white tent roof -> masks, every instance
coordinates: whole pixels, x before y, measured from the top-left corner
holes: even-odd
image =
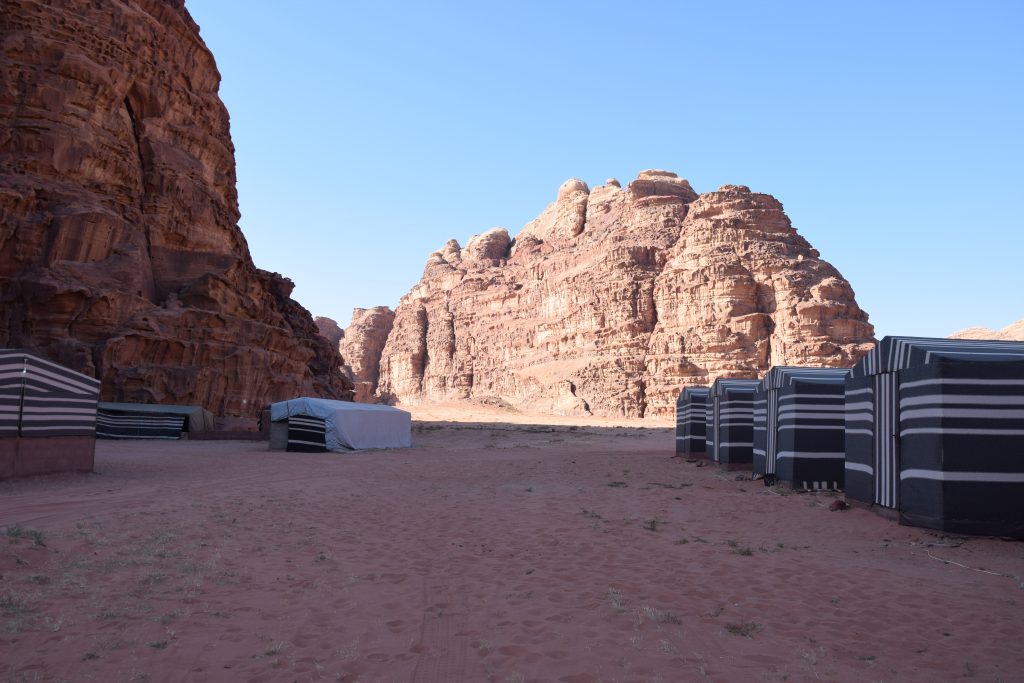
[[[340,450],[411,447],[411,413],[385,405],[367,404],[306,397],[271,404],[271,421],[284,421],[291,415],[302,415],[322,418],[325,422],[325,438],[327,450]]]

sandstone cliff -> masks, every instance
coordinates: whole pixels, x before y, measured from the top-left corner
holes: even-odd
[[[348,368],[355,383],[355,400],[362,402],[372,401],[378,385],[380,360],[385,344],[394,324],[395,314],[390,308],[381,306],[368,309],[358,308],[353,310],[351,322],[344,332],[340,344],[341,353],[348,363]]]
[[[421,281],[402,299],[380,361],[379,391],[405,402],[496,397],[515,405],[563,414],[590,413],[608,416],[670,415],[682,386],[708,384],[719,376],[754,378],[772,364],[844,366],[852,364],[873,345],[873,331],[848,282],[795,231],[777,199],[741,186],[727,186],[699,196],[686,181],[667,171],[646,171],[624,189],[613,179],[592,191],[579,179],[565,182],[555,201],[513,239],[500,227],[472,238],[463,249],[454,239],[429,257]]]
[[[252,415],[262,403],[304,393],[345,398],[352,387],[336,368],[342,363],[336,348],[320,337],[310,314],[290,298],[291,281],[254,267],[238,222],[234,156],[227,113],[217,94],[221,75],[181,0],[123,0],[118,2],[3,0],[0,16],[0,238],[0,346],[26,347],[102,380],[102,397],[117,400],[201,404],[223,415]]]

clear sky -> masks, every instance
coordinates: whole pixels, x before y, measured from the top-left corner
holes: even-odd
[[[222,72],[221,96],[229,110],[238,166],[241,225],[257,265],[295,280],[295,298],[314,313],[348,323],[352,307],[393,306],[419,279],[427,256],[454,236],[459,242],[496,225],[515,233],[550,203],[562,181],[576,176],[595,186],[612,176],[625,183],[646,167],[673,170],[703,193],[730,182],[777,196],[800,233],[851,282],[878,335],[943,336],[967,326],[1002,327],[1024,316],[1024,2],[506,2],[357,2],[326,0],[186,0]]]

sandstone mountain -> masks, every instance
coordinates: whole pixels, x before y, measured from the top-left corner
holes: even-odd
[[[1003,340],[1011,340],[1024,341],[1024,318],[1005,327],[1001,330],[997,331],[982,327],[971,327],[953,333],[949,337],[954,339]]]
[[[873,331],[848,282],[796,232],[776,198],[731,185],[700,195],[672,172],[646,171],[624,189],[613,179],[592,191],[579,179],[563,183],[555,201],[513,239],[500,227],[474,237],[463,247],[453,239],[429,257],[421,281],[402,299],[380,360],[379,392],[407,403],[433,400],[498,398],[515,405],[562,414],[583,413],[625,417],[671,415],[676,396],[683,386],[708,384],[717,377],[756,377],[772,364],[849,366],[873,346]]]
[[[337,370],[342,361],[336,348],[320,337],[310,314],[290,298],[292,283],[282,276],[255,268],[238,223],[234,151],[230,136],[228,114],[218,96],[220,73],[181,0],[120,0],[116,2],[3,0],[0,20],[0,214],[0,346],[26,347],[102,380],[103,399],[200,404],[222,415],[252,415],[265,402],[307,393],[341,398],[351,395],[351,383]]]

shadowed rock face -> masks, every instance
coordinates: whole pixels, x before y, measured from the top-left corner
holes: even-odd
[[[0,210],[0,346],[26,347],[101,380],[104,399],[173,403],[199,403],[223,415],[252,415],[263,403],[305,393],[341,398],[351,394],[351,385],[337,369],[341,362],[336,348],[320,337],[309,313],[290,298],[292,283],[282,276],[255,268],[238,224],[234,158],[227,113],[217,94],[221,75],[181,0],[131,0],[116,2],[3,0],[0,20]]]
[[[852,364],[873,345],[873,330],[846,280],[793,229],[778,200],[736,185],[698,196],[688,182],[667,171],[645,171],[623,190],[616,180],[591,190],[581,180],[568,180],[559,190],[556,201],[512,240],[499,228],[472,239],[464,250],[453,240],[430,256],[420,282],[402,299],[381,358],[379,392],[397,396],[402,402],[497,397],[516,405],[562,414],[591,413],[607,416],[671,415],[678,392],[685,386],[708,384],[718,377],[755,377],[773,364],[843,366]]]

